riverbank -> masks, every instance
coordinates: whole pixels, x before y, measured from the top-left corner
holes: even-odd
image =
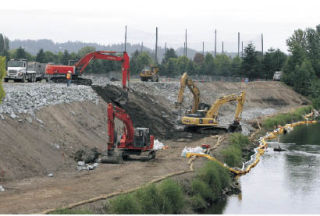
[[[165,214],[182,213],[204,213],[210,207],[211,212],[216,204],[218,209],[222,200],[226,199],[227,195],[238,193],[240,192],[237,181],[229,171],[216,162],[206,162],[204,166],[191,175],[175,177],[157,184],[150,184],[130,194],[124,194],[108,200],[101,205],[103,206],[88,207],[86,208],[82,206],[71,210],[59,210],[55,213],[74,213],[85,212],[115,214],[137,213],[142,214],[154,214],[161,213]],[[249,142],[248,137],[235,133],[226,136],[224,139],[228,139],[230,143],[220,150],[220,157],[224,163],[230,166],[240,165],[242,160],[247,160],[250,155],[254,142]],[[310,111],[312,107],[301,107],[290,113],[280,114],[264,119],[261,123],[262,127],[252,134],[251,140],[265,132],[272,127],[282,124],[303,119],[303,115]],[[172,200],[175,200],[176,205],[172,205]]]

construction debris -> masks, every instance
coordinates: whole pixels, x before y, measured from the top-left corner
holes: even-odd
[[[5,190],[3,186],[1,184],[0,186],[0,192],[4,192]]]

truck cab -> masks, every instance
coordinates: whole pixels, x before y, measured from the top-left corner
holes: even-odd
[[[19,80],[23,82],[29,81],[32,82],[36,81],[36,72],[32,70],[31,71],[28,69],[29,65],[28,61],[26,59],[22,59],[16,60],[17,59],[12,59],[8,61],[7,68],[7,74],[5,78],[4,79],[5,82],[8,82],[10,80]]]

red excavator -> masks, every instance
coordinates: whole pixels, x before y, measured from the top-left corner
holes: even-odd
[[[49,64],[46,66],[45,73],[49,78],[51,80],[55,82],[61,82],[61,81],[65,82],[67,72],[70,71],[72,72],[72,77],[73,83],[88,85],[92,85],[92,81],[87,79],[82,79],[78,76],[81,76],[84,70],[92,60],[99,59],[115,61],[119,61],[122,62],[122,85],[123,89],[127,89],[127,81],[129,81],[129,57],[127,53],[123,52],[121,56],[119,52],[111,51],[96,51],[87,54],[83,57],[77,62],[73,65],[69,66],[65,65],[53,65]]]
[[[108,154],[103,156],[101,159],[101,162],[108,163],[120,163],[123,159],[127,159],[131,155],[140,155],[144,159],[150,160],[155,158],[157,152],[153,149],[154,145],[154,136],[149,134],[149,128],[140,128],[142,127],[134,128],[133,123],[129,115],[121,108],[116,106],[114,107],[110,102],[107,107],[108,117],[108,134],[109,138],[108,145]],[[124,130],[119,141],[115,127],[115,117],[124,123]]]

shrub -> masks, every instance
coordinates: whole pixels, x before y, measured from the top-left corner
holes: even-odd
[[[232,167],[236,166],[240,164],[242,159],[242,152],[240,148],[240,147],[232,145],[230,146],[229,146],[221,152],[224,159],[224,161],[227,165]]]
[[[230,142],[235,145],[237,145],[242,148],[246,147],[250,142],[247,136],[245,136],[240,133],[234,133],[230,135]]]
[[[126,195],[121,195],[110,201],[111,211],[111,213],[116,214],[139,214],[143,213],[140,204],[134,195],[135,194],[124,194]]]
[[[207,207],[207,203],[202,197],[200,194],[197,194],[191,197],[191,204],[192,208],[196,210],[205,209]]]
[[[70,209],[59,209],[55,211],[50,213],[51,214],[95,214],[89,210],[81,209],[82,210]]]
[[[195,178],[192,182],[192,193],[195,195],[199,195],[201,197],[205,200],[209,201],[213,201],[215,197],[212,195],[214,194],[211,188],[210,188],[208,184],[207,184],[202,180],[198,178]]]
[[[278,126],[279,125],[283,125],[297,121],[303,120],[303,115],[307,114],[307,113],[311,112],[312,107],[310,106],[306,106],[308,107],[304,107],[296,109],[294,112],[286,113],[279,114],[273,117],[271,117],[263,121],[263,127],[267,129],[267,130],[271,130]]]
[[[110,212],[116,214],[168,214],[179,213],[183,208],[185,204],[184,195],[181,186],[177,183],[172,180],[166,180],[158,185],[152,184],[148,186],[144,187],[133,193],[128,195],[122,195],[110,201]]]
[[[168,179],[163,182],[159,185],[158,186],[159,191],[160,199],[162,202],[162,207],[161,212],[162,214],[166,214],[179,213],[182,209],[184,205],[184,197],[181,186],[177,183],[172,180]]]
[[[136,192],[136,196],[141,204],[142,208],[142,212],[145,214],[160,214],[161,212],[161,205],[160,205],[162,202],[159,192],[156,187],[155,184],[152,184],[144,188],[140,189]]]
[[[5,71],[5,66],[6,58],[5,57],[1,57],[0,55],[0,103],[1,103],[3,98],[5,97],[5,93],[3,89],[2,83],[2,79],[5,77],[6,69]]]

